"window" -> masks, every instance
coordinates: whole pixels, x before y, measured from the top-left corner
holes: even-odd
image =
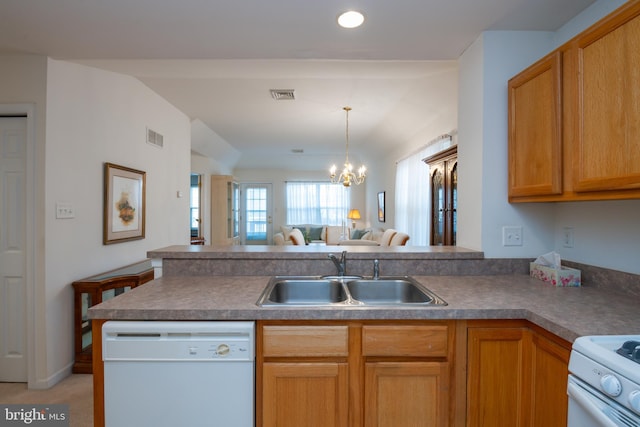
[[[429,167],[421,161],[425,156],[426,150],[422,150],[398,162],[396,172],[395,199],[395,225],[398,230],[407,233],[411,236],[410,245],[415,246],[421,246],[428,245],[429,231],[428,233],[429,217]]]
[[[286,216],[287,224],[313,224],[342,225],[347,215],[349,208],[349,194],[348,189],[341,185],[332,184],[328,182],[286,182]]]
[[[200,175],[195,174],[191,174],[190,181],[190,221],[191,237],[200,237]]]
[[[267,188],[252,187],[248,187],[245,189],[246,217],[246,240],[267,240]]]

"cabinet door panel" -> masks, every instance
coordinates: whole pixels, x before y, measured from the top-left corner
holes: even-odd
[[[509,427],[528,425],[530,394],[530,375],[531,369],[529,353],[529,331],[525,328],[470,328],[468,332],[468,390],[467,394],[468,426]]]
[[[640,188],[640,17],[636,17],[623,25],[617,26],[604,26],[578,39],[579,73],[578,94],[579,122],[574,157],[575,164],[574,175],[574,190],[579,191],[619,190]]]
[[[548,195],[560,194],[562,190],[562,121],[561,98],[561,52],[555,52],[510,80],[508,85],[509,103],[509,197]]]
[[[533,361],[532,366],[533,370],[532,377],[532,427],[563,427],[567,425],[567,415],[568,401],[567,392],[568,364],[570,351],[538,335],[533,335],[533,342],[532,352]]]
[[[448,371],[448,364],[435,362],[374,362],[365,364],[365,427],[445,427],[448,422],[448,402],[447,398],[449,394]]]
[[[263,427],[347,427],[348,421],[348,369],[346,363],[264,363],[263,368]]]

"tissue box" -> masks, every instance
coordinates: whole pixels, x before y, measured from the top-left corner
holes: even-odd
[[[581,271],[579,270],[566,267],[562,267],[558,269],[540,265],[532,262],[530,265],[530,276],[559,287],[574,287],[581,286]]]

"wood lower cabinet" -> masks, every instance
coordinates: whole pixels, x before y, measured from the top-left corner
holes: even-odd
[[[570,355],[569,343],[564,342],[562,345],[538,332],[532,336],[532,366],[531,385],[532,395],[531,416],[531,426],[560,426],[567,426],[567,414],[568,400],[567,391],[568,363]]]
[[[343,322],[280,322],[262,321],[258,323],[257,364],[257,424],[266,427],[332,426],[367,427],[444,427],[450,425],[451,408],[454,397],[451,389],[454,327],[450,322],[355,321]]]
[[[295,427],[306,426],[329,427],[348,427],[348,363],[332,362],[319,362],[293,363],[264,363],[262,372],[263,382],[262,392],[263,400],[262,427]]]
[[[505,427],[526,426],[543,427],[566,426],[567,400],[566,393],[570,348],[571,344],[522,321],[487,321],[483,322],[470,322],[467,335],[468,343],[467,426]]]
[[[484,426],[489,427],[515,427],[525,425],[529,408],[527,404],[527,375],[530,369],[526,354],[530,353],[528,332],[527,328],[469,328],[468,335],[468,387],[467,391],[468,413],[468,427]]]
[[[367,362],[365,366],[364,394],[365,398],[364,427],[404,427],[425,426],[444,427],[448,425],[449,385],[449,364],[445,362]]]

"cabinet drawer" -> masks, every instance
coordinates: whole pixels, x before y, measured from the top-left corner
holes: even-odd
[[[399,326],[365,325],[362,331],[362,348],[364,356],[399,356],[422,357],[446,357],[448,352],[447,325],[405,325]]]
[[[266,325],[263,329],[263,357],[315,357],[319,356],[332,357],[346,357],[348,353],[348,329],[347,325],[339,326],[292,326]]]

